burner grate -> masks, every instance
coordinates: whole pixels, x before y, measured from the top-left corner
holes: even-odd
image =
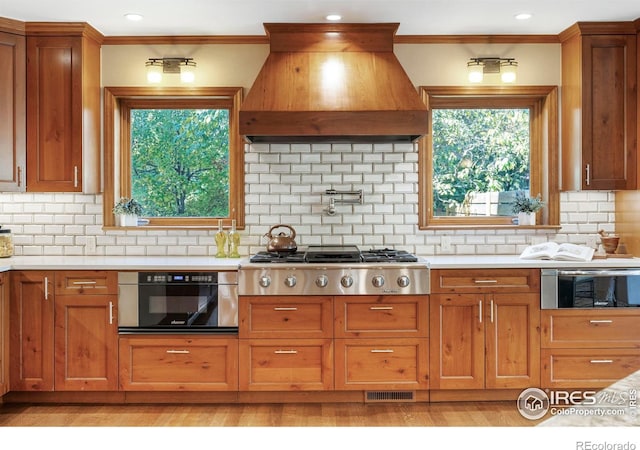
[[[271,252],[261,251],[250,257],[250,262],[255,263],[304,263],[304,253],[295,252],[293,253],[285,253]]]
[[[373,249],[366,251],[362,251],[361,254],[363,262],[417,262],[419,258],[403,250],[398,250],[385,248],[383,249]]]

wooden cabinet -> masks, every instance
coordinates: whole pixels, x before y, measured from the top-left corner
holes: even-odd
[[[539,271],[531,269],[498,269],[494,270],[432,270],[432,293],[430,303],[430,385],[432,389],[482,389],[521,388],[536,386],[539,382],[539,355],[540,341],[539,324],[540,318]]]
[[[232,391],[238,389],[238,340],[236,336],[221,335],[211,336],[165,336],[128,336],[120,338],[120,389],[128,391]]]
[[[640,368],[640,334],[637,327],[640,322],[640,312],[629,309],[623,310],[614,310],[592,309],[588,310],[573,309],[569,310],[544,310],[541,314],[542,345],[541,362],[542,388],[598,388],[605,387],[617,380],[626,376]]]
[[[562,45],[562,98],[561,102],[562,118],[562,190],[613,190],[636,189],[638,180],[637,167],[637,109],[636,86],[637,78],[636,30],[631,22],[615,23],[580,22],[559,34]]]
[[[33,271],[11,272],[10,317],[10,382],[11,390],[20,391],[53,391],[54,384],[54,272]]]
[[[12,273],[11,288],[11,323],[10,354],[11,368],[10,372],[11,390],[21,391],[82,390],[117,390],[117,309],[116,273],[97,271],[57,272],[23,271]],[[71,279],[86,286],[108,285],[113,287],[98,294],[90,288],[84,288],[70,295],[62,280]]]
[[[25,191],[26,185],[25,171],[26,167],[26,104],[25,95],[26,83],[25,79],[26,65],[25,36],[6,32],[0,32],[0,100],[0,160],[0,191]]]
[[[35,192],[75,192],[96,193],[100,191],[100,116],[100,49],[102,36],[87,24],[27,23],[26,31],[27,77],[26,95],[27,101],[27,190]]]
[[[340,296],[335,298],[335,387],[339,390],[364,390],[377,389],[412,390],[429,389],[428,365],[428,296],[385,296]]]
[[[55,350],[55,380],[54,387],[56,391],[69,390],[73,391],[90,390],[103,391],[118,390],[117,272],[99,271],[72,271],[70,272],[56,272],[55,277],[55,329],[54,334]]]
[[[0,397],[6,393],[9,389],[9,317],[9,273],[0,273]]]
[[[239,389],[251,391],[269,391],[328,390],[333,389],[333,298],[326,296],[242,296],[239,300]]]

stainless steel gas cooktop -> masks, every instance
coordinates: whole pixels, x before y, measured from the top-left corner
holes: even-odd
[[[417,295],[429,293],[429,263],[405,251],[386,248],[361,251],[357,246],[330,246],[311,246],[293,253],[281,253],[259,252],[251,257],[249,263],[240,265],[238,287],[239,295]]]

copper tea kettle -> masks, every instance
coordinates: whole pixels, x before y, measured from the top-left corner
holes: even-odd
[[[283,224],[279,224],[271,227],[267,233],[264,236],[268,238],[267,249],[268,252],[286,253],[293,253],[298,249],[295,240],[296,232],[291,226]],[[289,236],[282,231],[276,235],[273,234],[274,229],[281,228],[288,228],[290,231]]]

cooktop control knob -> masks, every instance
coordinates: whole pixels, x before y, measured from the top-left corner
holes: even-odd
[[[372,282],[373,286],[379,288],[383,286],[384,284],[384,277],[380,275],[373,277]]]
[[[410,282],[409,276],[403,275],[399,277],[398,276],[397,282],[398,286],[404,288],[409,286]]]
[[[259,284],[260,286],[265,288],[270,286],[271,282],[270,276],[262,275],[259,280]]]
[[[321,275],[319,276],[318,276],[315,282],[315,283],[318,287],[323,288],[327,286],[328,284],[329,279],[328,278],[326,275]]]
[[[348,288],[352,286],[354,281],[351,275],[346,275],[342,277],[341,281],[341,285],[346,288]]]
[[[286,286],[290,287],[294,287],[295,286],[297,281],[295,276],[291,275],[286,277],[284,282]]]

